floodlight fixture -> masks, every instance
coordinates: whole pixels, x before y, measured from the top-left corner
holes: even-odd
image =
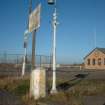
[[[49,5],[54,5],[55,4],[55,0],[47,0]]]

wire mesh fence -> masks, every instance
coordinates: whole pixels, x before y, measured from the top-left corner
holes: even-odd
[[[23,59],[23,55],[21,54],[14,54],[2,53],[4,54],[0,54],[0,76],[12,76],[12,75],[16,76],[20,76],[22,71]],[[40,55],[36,55],[35,57],[36,67],[40,67],[49,68],[51,67],[51,56]],[[26,74],[30,74],[32,65],[31,66],[31,62],[32,56],[31,55],[27,55],[26,58],[26,68],[25,70]]]

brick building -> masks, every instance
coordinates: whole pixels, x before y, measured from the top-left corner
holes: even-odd
[[[96,48],[90,52],[86,57],[85,55],[84,62],[85,69],[105,69],[105,48]]]

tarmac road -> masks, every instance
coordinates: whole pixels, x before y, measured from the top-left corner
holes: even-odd
[[[105,77],[105,70],[87,70],[83,69],[81,70],[78,68],[61,68],[57,69],[57,74],[59,78],[63,78],[62,77],[66,79],[69,79],[67,78],[72,79],[77,75],[80,74],[86,75],[86,79],[90,79],[88,80],[93,79],[103,79],[104,81]]]
[[[0,90],[0,105],[25,105],[23,104],[22,103],[18,97],[4,90]]]

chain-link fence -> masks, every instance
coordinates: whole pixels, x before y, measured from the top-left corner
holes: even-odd
[[[4,54],[0,54],[0,76],[4,76],[5,74],[5,76],[10,75],[8,76],[12,75],[15,75],[20,76],[22,71],[23,60],[23,56],[25,55],[19,54],[12,54],[2,53]],[[40,55],[36,55],[35,58],[36,67],[41,67],[50,68],[51,66],[51,58],[50,56]],[[31,69],[32,65],[31,64],[31,60],[32,56],[31,55],[27,55],[26,58],[26,68],[25,70],[26,74],[30,74]]]

